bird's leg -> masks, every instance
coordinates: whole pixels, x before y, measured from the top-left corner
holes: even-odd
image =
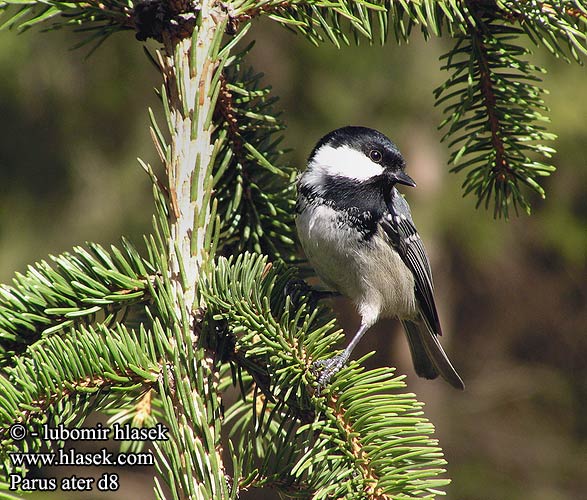
[[[343,352],[331,358],[317,361],[313,364],[313,368],[319,373],[318,378],[318,383],[320,387],[324,387],[329,381],[347,362],[353,350],[363,336],[369,328],[370,324],[362,323],[359,329]]]

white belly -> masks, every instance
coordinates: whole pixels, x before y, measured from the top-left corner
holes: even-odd
[[[404,319],[413,318],[417,315],[414,291],[414,280],[412,274],[388,242],[387,237],[381,229],[369,242],[361,241],[357,231],[344,224],[332,208],[320,204],[320,206],[307,206],[303,213],[297,216],[296,223],[301,243],[308,259],[318,275],[327,285],[353,300],[365,323],[370,325],[376,322],[379,317],[398,317]]]

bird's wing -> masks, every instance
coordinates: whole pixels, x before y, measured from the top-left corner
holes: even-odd
[[[382,218],[380,223],[383,229],[390,239],[391,243],[406,265],[412,271],[415,281],[415,293],[422,317],[432,332],[441,335],[441,328],[434,299],[432,275],[428,258],[422,241],[412,221],[407,204],[401,195],[397,195],[398,200],[394,200],[394,209],[387,212]]]

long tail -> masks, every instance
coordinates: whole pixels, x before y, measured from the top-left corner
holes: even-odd
[[[423,322],[416,323],[411,321],[402,321],[408,340],[415,370],[417,374],[421,377],[432,379],[436,378],[440,375],[455,388],[463,390],[465,387],[462,380],[451,363],[437,338],[437,335],[430,331]]]

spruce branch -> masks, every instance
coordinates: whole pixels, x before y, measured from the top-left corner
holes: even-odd
[[[161,92],[169,139],[165,140],[152,123],[157,149],[164,158],[168,184],[165,194],[154,181],[156,204],[155,237],[150,245],[153,256],[167,271],[160,276],[159,293],[155,299],[152,318],[157,347],[166,367],[159,382],[162,412],[170,427],[170,440],[155,445],[158,456],[157,469],[169,487],[173,498],[228,498],[230,494],[225,476],[220,435],[222,416],[218,391],[219,377],[213,354],[202,343],[202,318],[198,311],[201,301],[197,284],[199,275],[214,255],[218,236],[217,202],[212,199],[213,173],[217,150],[212,134],[215,128],[214,115],[221,85],[220,80],[228,51],[222,39],[229,19],[226,11],[218,2],[204,0],[199,3],[192,36],[179,38],[172,26],[161,34],[165,49],[158,54],[158,66],[162,69],[163,81]],[[156,485],[157,498],[166,498],[162,488]]]
[[[518,23],[534,43],[545,46],[555,57],[566,57],[567,52],[579,63],[581,56],[587,55],[587,2],[576,0],[550,2],[531,0],[505,1],[497,2],[504,10],[508,11],[510,18]]]
[[[184,295],[186,305],[197,304],[195,286],[199,269],[212,252],[204,243],[210,239],[215,219],[212,215],[212,173],[216,152],[212,138],[213,124],[213,114],[220,89],[220,78],[224,64],[221,52],[222,37],[227,21],[227,14],[213,2],[202,2],[199,19],[200,26],[193,34],[193,38],[177,39],[166,35],[165,52],[160,57],[164,80],[162,91],[170,140],[165,168],[169,181],[169,218],[170,238],[168,252],[172,281],[176,286],[176,293]]]
[[[435,90],[437,105],[445,104],[444,113],[448,116],[441,125],[448,128],[443,140],[451,139],[450,146],[456,149],[451,153],[452,171],[467,170],[467,175],[463,184],[464,194],[474,192],[478,199],[477,205],[494,203],[494,216],[508,216],[511,203],[517,214],[519,206],[529,213],[530,207],[521,189],[522,185],[528,187],[544,198],[545,194],[537,179],[550,174],[555,168],[536,159],[538,155],[548,160],[555,151],[544,143],[556,137],[547,132],[544,125],[548,120],[544,113],[547,109],[541,96],[544,91],[537,86],[541,69],[521,58],[528,54],[528,50],[515,43],[522,31],[497,19],[493,19],[477,20],[477,24],[471,27],[468,35],[459,36],[453,49],[442,58],[447,60],[443,68],[452,72],[447,82]]]
[[[196,20],[200,7],[199,2],[192,0],[169,1],[165,0],[75,0],[70,2],[61,0],[0,0],[0,17],[5,19],[0,25],[0,29],[4,27],[13,28],[23,31],[43,23],[50,23],[49,30],[71,27],[75,30],[87,34],[77,47],[93,42],[92,52],[111,35],[117,32],[128,30],[135,30],[137,40],[143,41],[151,38],[164,43],[164,38],[180,40],[190,37],[196,25]]]
[[[128,241],[123,240],[122,251],[112,245],[109,252],[98,244],[88,243],[88,248],[76,247],[72,252],[48,257],[52,264],[44,260],[28,267],[26,274],[17,273],[13,281],[13,286],[0,285],[0,364],[7,364],[15,354],[21,353],[31,344],[54,333],[67,331],[72,326],[99,322],[107,326],[126,321],[131,321],[150,299],[149,286],[155,271],[151,264],[142,258]]]
[[[438,489],[449,483],[442,477],[444,460],[435,440],[428,436],[434,432],[433,426],[424,418],[421,410],[422,404],[417,402],[412,394],[396,393],[405,387],[401,377],[395,377],[392,369],[384,368],[366,371],[353,362],[328,390],[324,420],[306,425],[315,434],[319,430],[322,434],[294,467],[293,472],[297,476],[305,471],[312,472],[321,483],[312,486],[318,491],[318,499],[344,495],[348,498],[411,498],[429,497],[439,493]],[[309,455],[322,450],[328,454],[330,472],[320,471]],[[329,436],[333,428],[337,430],[345,445],[334,446]]]
[[[283,287],[292,277],[292,270],[278,263],[269,264],[265,256],[244,254],[235,259],[219,259],[211,273],[203,277],[200,286],[208,307],[208,314],[218,321],[225,321],[234,338],[233,351],[255,363],[270,367],[268,385],[272,398],[266,397],[255,376],[244,363],[238,367],[242,370],[240,386],[243,398],[226,410],[226,421],[232,428],[233,447],[244,451],[240,466],[242,476],[236,479],[242,488],[271,486],[292,494],[311,491],[314,498],[400,498],[430,496],[448,482],[440,477],[444,461],[436,442],[428,437],[434,428],[422,417],[421,406],[412,395],[396,394],[405,384],[387,368],[365,372],[356,362],[343,369],[329,388],[320,396],[314,390],[316,379],[311,368],[313,361],[326,356],[340,337],[333,324],[303,302],[294,308]]]
[[[414,27],[419,27],[423,35],[427,38],[431,36],[440,36],[445,32],[453,36],[463,31],[463,27],[468,13],[463,7],[463,2],[456,0],[441,1],[433,0],[425,0],[414,2],[388,0],[383,2],[388,13],[379,15],[379,21],[381,36],[381,43],[385,43],[391,31],[397,42],[407,42]]]
[[[230,14],[238,22],[260,16],[265,16],[289,28],[300,32],[313,43],[317,44],[328,41],[339,47],[364,38],[370,41],[378,39],[381,43],[385,43],[391,31],[398,42],[407,42],[414,27],[418,26],[426,37],[431,35],[440,36],[445,30],[452,34],[460,30],[459,23],[463,24],[466,14],[461,2],[457,0],[449,0],[440,2],[436,0],[423,0],[416,2],[381,0],[377,1],[357,0],[340,0],[336,2],[326,2],[322,0],[278,0],[262,2],[251,0],[234,3]]]
[[[55,425],[80,425],[84,418],[94,409],[106,408],[125,398],[137,399],[156,384],[161,368],[155,357],[150,333],[143,329],[133,333],[120,324],[112,330],[101,325],[95,328],[85,327],[70,330],[65,336],[52,336],[30,347],[26,353],[13,360],[13,364],[4,370],[0,382],[0,462],[6,474],[12,473],[14,469],[7,454],[16,449],[16,443],[9,437],[8,428],[18,421],[27,427],[34,427],[49,422]],[[43,443],[41,434],[30,442],[31,449],[38,451]],[[23,451],[28,451],[29,444],[25,442]]]
[[[89,0],[68,2],[60,0],[0,0],[0,20],[5,19],[0,25],[0,29],[4,27],[14,28],[23,31],[44,23],[52,23],[48,29],[58,29],[72,26],[74,30],[88,33],[77,47],[93,42],[95,48],[111,35],[120,31],[134,28],[132,2],[128,0]]]
[[[326,40],[330,41],[338,47],[349,44],[351,40],[348,35],[349,30],[358,35],[371,39],[372,35],[370,19],[370,12],[385,12],[385,6],[377,2],[371,2],[367,0],[340,0],[333,2],[322,0],[270,0],[266,2],[254,0],[245,0],[233,3],[230,16],[238,21],[246,20],[263,15],[287,27],[297,30],[316,45]]]

